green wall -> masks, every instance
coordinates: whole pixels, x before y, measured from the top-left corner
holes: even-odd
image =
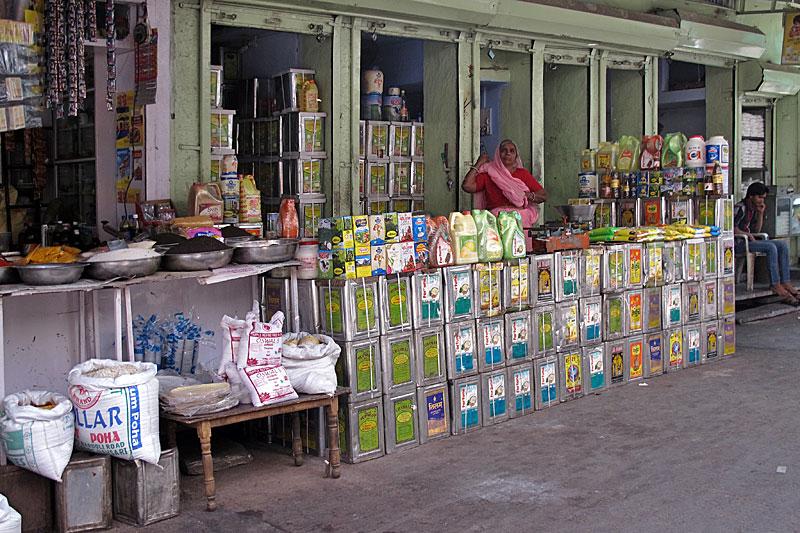
[[[774,145],[775,153],[775,175],[776,183],[782,185],[793,185],[798,191],[798,169],[800,162],[798,155],[798,120],[800,95],[796,96],[788,96],[777,100],[773,114],[777,133]]]
[[[616,141],[623,135],[631,135],[640,139],[644,133],[644,85],[642,72],[634,70],[620,70],[608,69],[607,74],[607,140]]]

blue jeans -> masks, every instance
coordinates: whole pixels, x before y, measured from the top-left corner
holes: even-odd
[[[776,240],[757,240],[749,242],[749,250],[752,252],[765,253],[770,275],[770,283],[773,285],[790,281],[789,251],[788,246],[784,241]]]

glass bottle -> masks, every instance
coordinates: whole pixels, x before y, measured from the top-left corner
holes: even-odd
[[[406,122],[409,120],[409,116],[406,97],[405,94],[405,90],[401,90],[401,99],[402,103],[400,117],[400,121]]]
[[[611,197],[614,199],[620,199],[621,195],[620,178],[619,172],[614,168],[612,166],[611,179]]]

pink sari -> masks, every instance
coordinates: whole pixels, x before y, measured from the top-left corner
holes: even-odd
[[[477,171],[487,173],[493,182],[502,192],[511,205],[516,207],[521,217],[523,228],[530,228],[538,221],[539,213],[537,205],[533,202],[529,202],[525,194],[529,190],[527,184],[512,176],[511,171],[505,167],[500,157],[500,144],[497,145],[493,161],[481,166]],[[479,191],[474,194],[475,209],[485,209],[487,204],[484,191]],[[517,157],[513,170],[523,167],[516,143],[514,145],[517,150]],[[499,207],[490,210],[496,217],[500,211],[511,211],[515,209]]]

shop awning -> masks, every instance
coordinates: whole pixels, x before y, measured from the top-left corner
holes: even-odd
[[[718,55],[734,59],[742,60],[759,59],[766,49],[767,41],[766,37],[759,29],[752,27],[683,10],[676,10],[676,14],[680,22],[681,40],[674,50],[688,52],[699,52],[712,55]]]
[[[739,67],[740,87],[748,96],[761,96],[771,98],[778,98],[784,96],[797,94],[800,89],[800,69],[755,61],[742,62]]]

